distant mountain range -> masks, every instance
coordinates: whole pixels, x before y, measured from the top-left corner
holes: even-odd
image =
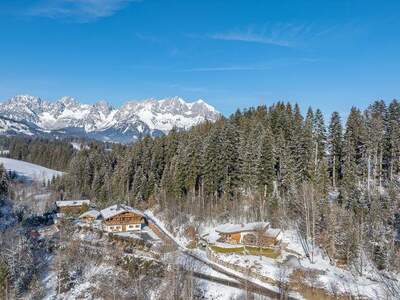
[[[202,100],[189,103],[178,97],[167,98],[159,100],[151,99],[140,101],[129,101],[118,108],[113,107],[105,101],[100,101],[92,105],[80,103],[71,97],[63,97],[55,102],[50,102],[34,96],[26,95],[18,95],[0,104],[0,134],[13,135],[42,136],[58,138],[67,137],[85,137],[105,141],[126,143],[134,141],[146,135],[157,136],[167,133],[173,128],[187,129],[206,120],[215,121],[221,116],[213,107]]]

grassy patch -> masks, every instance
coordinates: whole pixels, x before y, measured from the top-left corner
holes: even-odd
[[[241,246],[233,248],[226,248],[213,245],[210,246],[210,247],[214,252],[223,253],[239,253],[243,254],[244,248],[245,247]]]
[[[250,255],[259,256],[264,256],[275,259],[280,255],[279,251],[269,248],[247,247],[245,249]]]
[[[213,245],[209,246],[214,252],[221,253],[233,253],[244,254],[248,254],[256,256],[264,256],[275,259],[280,255],[279,251],[269,248],[249,247],[250,246],[243,247],[245,246],[240,246],[232,248],[226,248]]]

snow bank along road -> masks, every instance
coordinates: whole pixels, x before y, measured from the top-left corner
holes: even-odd
[[[0,157],[0,164],[3,164],[5,169],[8,171],[14,171],[17,175],[26,179],[33,180],[41,181],[45,180],[46,181],[50,180],[54,177],[63,175],[63,172],[58,171],[50,169],[34,164],[19,160],[12,159],[8,158]]]
[[[230,271],[225,268],[202,257],[194,253],[190,250],[186,248],[179,244],[169,232],[153,217],[145,213],[146,218],[152,222],[160,231],[169,240],[185,255],[190,257],[206,265],[211,268],[215,271],[231,278],[239,283],[236,287],[245,290],[261,295],[266,296],[271,298],[280,299],[280,293],[273,289],[240,276],[233,271]],[[208,279],[214,282],[216,277],[196,272],[195,271],[194,276],[204,279]],[[286,299],[291,300],[297,300],[299,299],[289,295]],[[226,286],[227,285],[233,286],[231,282],[226,282]],[[224,282],[222,281],[219,283],[224,284]]]

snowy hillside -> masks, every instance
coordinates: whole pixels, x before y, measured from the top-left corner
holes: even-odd
[[[3,164],[6,170],[14,172],[19,176],[31,180],[44,181],[51,180],[53,177],[60,176],[64,173],[62,172],[50,169],[34,164],[23,161],[1,157],[0,158],[0,163]]]
[[[14,135],[19,133],[25,135],[29,136],[33,136],[35,131],[30,127],[22,122],[20,122],[10,119],[4,117],[0,117],[0,134],[5,135]]]
[[[167,132],[174,128],[186,129],[207,120],[214,121],[221,115],[213,107],[201,100],[190,103],[178,97],[168,98],[159,100],[151,99],[140,101],[128,101],[119,108],[115,108],[104,101],[100,101],[92,105],[82,104],[71,97],[63,97],[55,102],[45,101],[38,97],[27,95],[20,95],[0,104],[0,116],[24,123],[20,130],[14,126],[14,131],[26,135],[33,135],[33,131],[28,127],[31,125],[36,127],[44,133],[52,133],[56,136],[65,135],[84,136],[105,141],[122,142],[129,142],[146,135],[156,136]],[[1,131],[6,132],[10,126],[0,124],[4,129]]]

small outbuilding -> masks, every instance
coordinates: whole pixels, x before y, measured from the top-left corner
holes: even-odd
[[[78,217],[80,221],[87,224],[91,224],[101,216],[101,215],[99,211],[94,209],[90,209],[82,214]]]
[[[58,213],[63,214],[80,214],[88,210],[90,205],[90,200],[63,200],[61,201],[56,201],[57,211]]]

